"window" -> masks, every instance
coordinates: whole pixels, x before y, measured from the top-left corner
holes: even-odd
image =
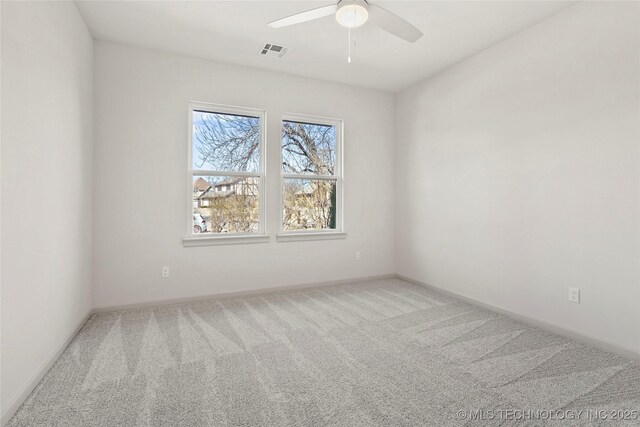
[[[342,232],[342,194],[341,161],[342,121],[301,116],[287,115],[282,119],[281,150],[282,195],[282,209],[281,228],[283,233],[330,232]]]
[[[190,198],[189,203],[190,209],[189,238],[237,236],[265,235],[264,208],[264,127],[265,111],[208,104],[192,104],[190,110]]]

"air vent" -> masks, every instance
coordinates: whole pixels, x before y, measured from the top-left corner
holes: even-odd
[[[284,56],[288,51],[288,48],[279,45],[268,43],[267,43],[261,51],[261,55],[272,56],[274,56],[280,58]]]

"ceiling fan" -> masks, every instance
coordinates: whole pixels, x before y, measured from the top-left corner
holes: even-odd
[[[416,42],[423,34],[420,30],[402,18],[388,11],[365,0],[339,0],[338,3],[313,9],[286,17],[269,23],[268,25],[274,28],[278,28],[297,24],[321,18],[327,16],[335,14],[338,23],[350,29],[358,27],[369,21],[384,30],[402,39],[412,43]]]

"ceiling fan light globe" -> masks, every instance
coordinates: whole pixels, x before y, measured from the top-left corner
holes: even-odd
[[[355,28],[360,26],[364,24],[368,19],[368,13],[367,8],[359,4],[349,3],[340,6],[336,13],[336,19],[340,25],[350,28]]]

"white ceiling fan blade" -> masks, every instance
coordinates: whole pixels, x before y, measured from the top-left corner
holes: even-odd
[[[332,5],[326,6],[310,10],[289,16],[269,23],[268,25],[274,28],[278,28],[297,24],[321,18],[327,16],[335,14],[337,10],[337,3]]]
[[[368,9],[369,17],[369,21],[386,31],[396,36],[412,43],[416,42],[423,34],[420,30],[402,18],[378,6],[369,3]]]

